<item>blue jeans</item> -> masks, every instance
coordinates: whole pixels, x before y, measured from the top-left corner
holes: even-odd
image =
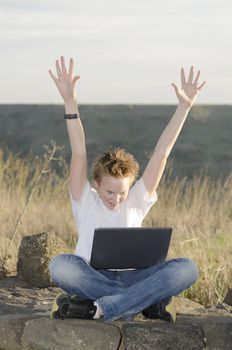
[[[122,271],[111,271],[106,269],[96,270],[93,268],[80,257],[72,254],[61,254],[52,258],[49,264],[49,269],[51,277],[55,284],[69,294],[77,295],[81,298],[95,300],[103,311],[103,319],[106,321],[112,321],[120,318],[125,319],[130,319],[135,315],[152,304],[160,302],[178,294],[192,285],[197,279],[199,274],[197,266],[191,259],[183,258],[173,259],[159,263],[147,268],[141,269]]]

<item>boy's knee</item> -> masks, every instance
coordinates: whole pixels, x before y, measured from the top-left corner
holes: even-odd
[[[65,254],[65,253],[53,257],[50,262],[48,266],[49,271],[52,278],[54,280],[70,281],[74,278],[76,279],[81,277],[83,274],[83,261],[81,257],[73,255],[74,254]]]
[[[52,269],[53,266],[60,263],[61,260],[63,260],[63,255],[65,254],[60,254],[58,255],[57,255],[53,257],[52,258],[49,263],[48,266],[50,271],[51,268]]]
[[[48,265],[48,268],[51,276],[55,274],[54,273],[63,268],[61,267],[65,265],[66,258],[65,260],[66,254],[60,254],[58,255],[53,257],[50,261]]]
[[[182,260],[184,271],[185,269],[186,274],[188,274],[194,283],[198,278],[199,276],[199,270],[197,264],[191,259],[187,258],[183,258]]]

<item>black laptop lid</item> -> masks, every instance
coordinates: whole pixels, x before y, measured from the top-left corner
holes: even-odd
[[[135,228],[99,228],[95,229],[90,264],[94,269],[116,269],[139,268],[145,268],[165,260],[167,255],[172,232],[172,228],[157,228],[137,227]]]

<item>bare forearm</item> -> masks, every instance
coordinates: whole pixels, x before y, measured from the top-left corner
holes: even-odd
[[[86,150],[85,137],[84,131],[80,118],[76,119],[66,119],[66,122],[69,138],[72,154],[72,156],[80,155],[84,155],[86,154]],[[77,113],[79,114],[77,103],[75,100],[73,100],[65,102],[65,113],[68,114],[73,114]]]
[[[156,150],[168,157],[173,147],[182,128],[187,116],[190,109],[190,107],[189,107],[184,104],[179,104],[170,121],[161,135],[156,146]]]

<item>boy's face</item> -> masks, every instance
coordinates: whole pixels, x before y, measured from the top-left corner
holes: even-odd
[[[121,203],[126,200],[131,185],[133,181],[132,177],[117,178],[110,176],[103,176],[102,180],[101,180],[100,184],[99,184],[95,182],[95,185],[99,196],[107,208],[111,210],[115,210],[119,209],[120,203]]]

